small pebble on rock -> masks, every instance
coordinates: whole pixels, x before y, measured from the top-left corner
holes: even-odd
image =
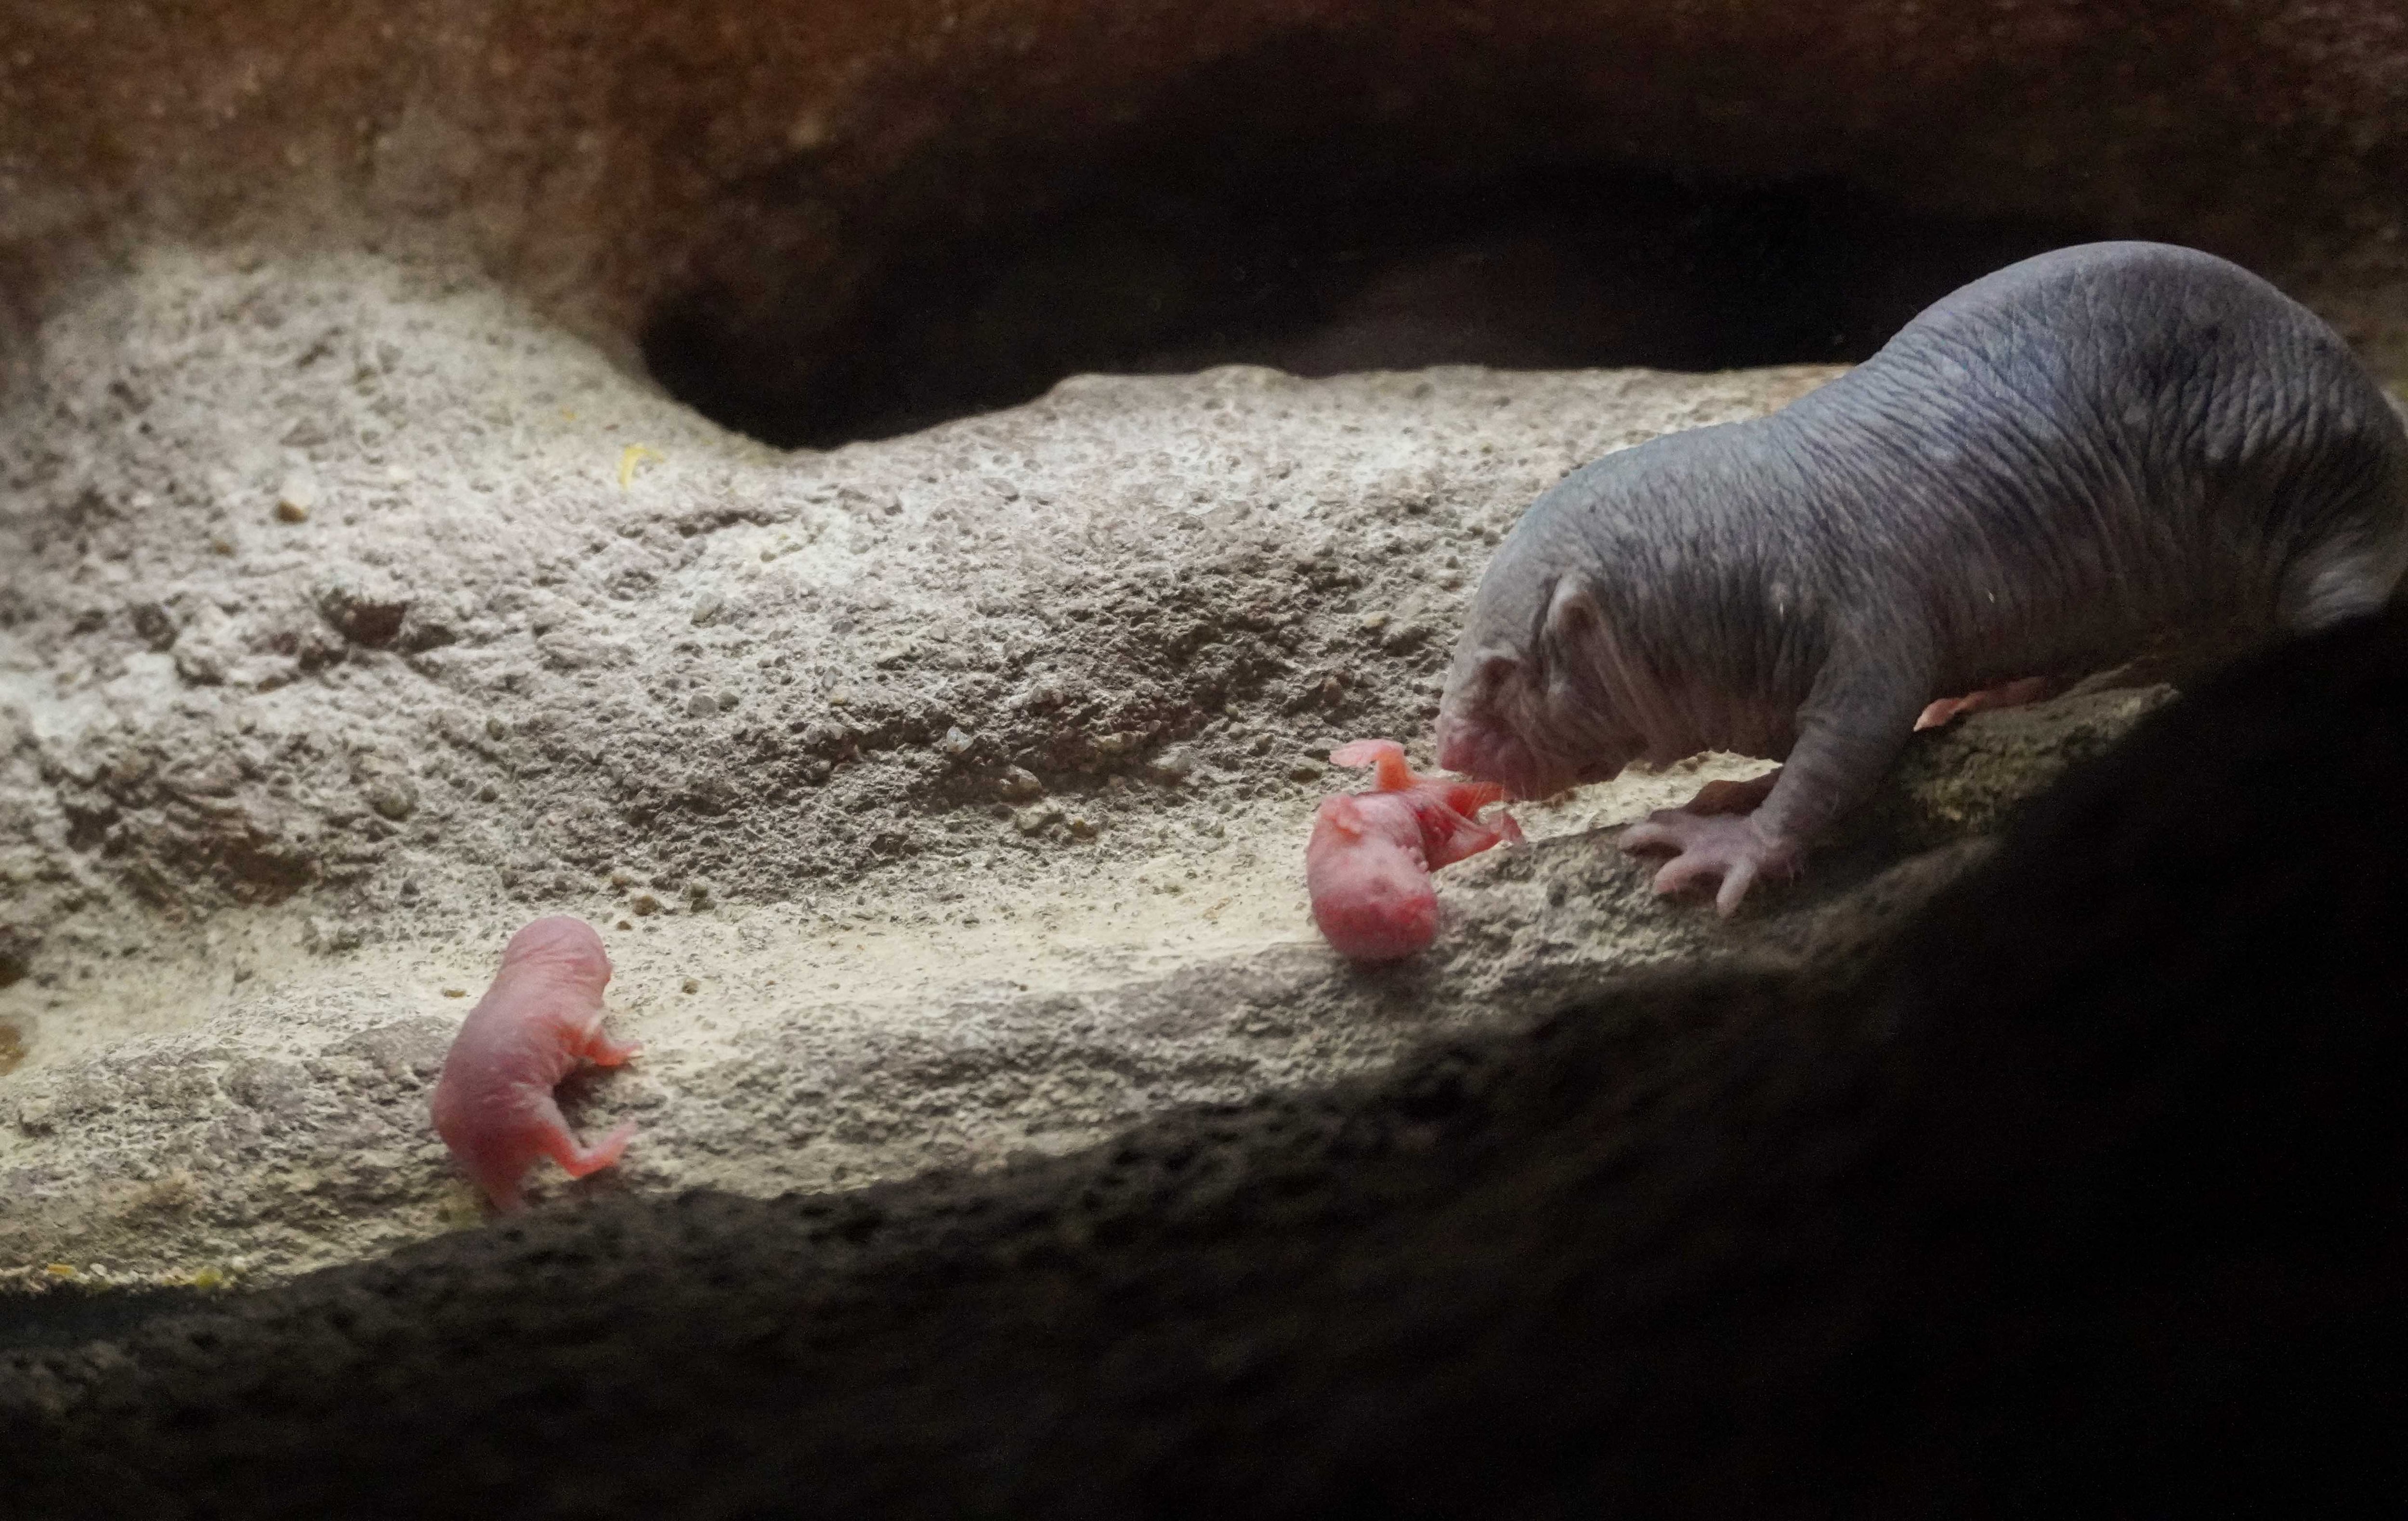
[[[387,779],[371,784],[364,789],[364,795],[371,807],[377,814],[390,820],[400,821],[408,818],[415,811],[419,802],[415,787],[404,779]]]
[[[1022,767],[1013,766],[1005,772],[999,783],[1005,798],[1025,802],[1041,796],[1044,789],[1041,782],[1035,775]]]
[[[275,507],[275,516],[289,524],[306,521],[317,502],[317,486],[307,475],[296,473],[287,476],[280,488]]]

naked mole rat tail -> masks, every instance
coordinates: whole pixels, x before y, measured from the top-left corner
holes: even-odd
[[[2408,405],[2354,361],[2345,358],[2337,377],[2343,390],[2334,408],[2344,421],[2323,457],[2289,476],[2282,488],[2297,535],[2278,589],[2277,624],[2285,634],[2305,634],[2349,619],[2408,604]]]
[[[2408,435],[2401,435],[2386,452],[2378,480],[2365,487],[2357,519],[2335,527],[2286,566],[2277,617],[2285,633],[2307,634],[2349,619],[2408,606]],[[2400,405],[2386,393],[2386,402],[2395,409]]]

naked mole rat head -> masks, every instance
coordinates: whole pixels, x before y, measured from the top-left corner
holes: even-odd
[[[1476,593],[1448,675],[1437,728],[1439,761],[1447,769],[1502,785],[1512,797],[1543,797],[1581,782],[1609,779],[1648,748],[1639,731],[1612,697],[1610,613],[1585,576],[1565,566],[1559,549],[1526,520],[1499,547]]]
[[[547,965],[591,982],[597,988],[609,982],[612,968],[598,934],[585,922],[561,915],[535,920],[515,932],[504,949],[503,962],[506,967],[537,964]]]

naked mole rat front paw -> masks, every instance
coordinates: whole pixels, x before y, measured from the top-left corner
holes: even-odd
[[[1704,815],[1683,809],[1664,809],[1625,831],[1620,843],[1626,852],[1636,855],[1670,853],[1672,857],[1656,873],[1652,883],[1657,894],[1674,894],[1715,883],[1714,903],[1720,916],[1730,917],[1755,882],[1762,877],[1785,878],[1796,875],[1802,866],[1803,853],[1797,846],[1767,839],[1750,817],[1723,814]]]

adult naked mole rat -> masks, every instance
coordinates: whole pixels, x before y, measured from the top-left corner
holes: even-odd
[[[1717,907],[1728,915],[1760,875],[1795,874],[1814,838],[1870,793],[1929,703],[2031,677],[2058,682],[2146,659],[2205,658],[2379,609],[2408,562],[2408,437],[2385,397],[2326,323],[2244,269],[2197,250],[2137,241],[2065,248],[2003,268],[1938,301],[1858,367],[1769,417],[1666,435],[1584,465],[1535,502],[1501,546],[1478,587],[1437,720],[1440,763],[1527,798],[1713,748],[1786,760],[1767,784],[1717,784],[1625,832],[1626,850],[1673,854],[1654,879],[1663,893],[1718,882]]]

